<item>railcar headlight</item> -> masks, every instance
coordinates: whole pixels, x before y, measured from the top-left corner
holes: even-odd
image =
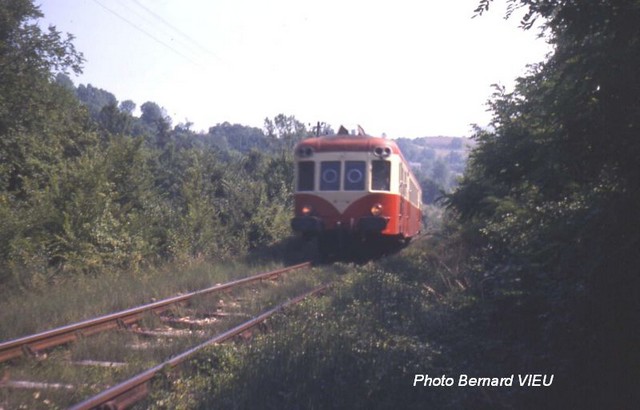
[[[389,147],[381,147],[379,146],[374,148],[374,155],[381,158],[385,158],[390,156],[391,154],[391,148]]]
[[[307,205],[306,205],[301,208],[301,212],[303,216],[307,216],[311,215],[311,214],[313,210],[311,206]]]
[[[382,212],[383,207],[382,204],[378,203],[376,203],[371,207],[370,211],[373,216],[379,216]]]
[[[297,154],[298,156],[303,158],[310,157],[313,155],[313,149],[310,147],[301,147],[297,150]]]

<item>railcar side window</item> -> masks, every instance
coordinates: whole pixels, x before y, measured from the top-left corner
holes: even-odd
[[[313,191],[314,187],[314,161],[299,161],[298,164],[298,184],[297,191]]]
[[[345,190],[364,190],[365,186],[365,169],[366,165],[365,161],[346,161],[345,164],[344,187]]]
[[[377,160],[372,162],[372,175],[371,190],[377,190],[390,191],[390,176],[391,166],[389,161]]]
[[[336,191],[340,189],[340,175],[341,167],[340,161],[322,161],[321,164],[320,186],[320,190],[327,191]]]

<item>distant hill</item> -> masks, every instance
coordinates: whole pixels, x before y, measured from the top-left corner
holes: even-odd
[[[430,168],[432,163],[437,160],[442,160],[446,162],[452,171],[458,174],[462,174],[465,166],[468,155],[471,150],[475,145],[475,141],[467,138],[459,137],[452,137],[439,136],[435,137],[423,137],[414,139],[400,138],[396,140],[406,159],[413,164],[415,168]]]
[[[433,150],[437,158],[445,157],[454,152],[466,157],[471,149],[475,146],[476,142],[468,138],[458,137],[452,137],[439,136],[435,137],[424,137],[412,139],[402,138],[395,140],[400,145],[404,155],[409,161],[412,155],[416,156],[418,160],[420,156],[424,155],[424,151]],[[426,154],[429,156],[432,154]]]
[[[401,138],[395,140],[406,159],[410,162],[414,172],[420,180],[423,188],[423,198],[427,203],[431,203],[439,196],[438,192],[442,191],[449,192],[457,185],[457,181],[464,171],[469,153],[475,145],[475,141],[466,138],[437,136],[438,137],[425,137],[413,139]]]
[[[424,137],[410,140],[417,145],[428,147],[445,152],[456,151],[462,150],[467,151],[474,147],[476,143],[475,141],[468,138],[458,137],[452,137],[439,136],[435,137]]]

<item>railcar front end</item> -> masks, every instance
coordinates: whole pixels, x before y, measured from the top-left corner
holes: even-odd
[[[295,215],[291,222],[292,229],[306,237],[317,237],[322,253],[331,246],[342,246],[345,241],[364,241],[375,238],[391,238],[408,240],[419,232],[421,221],[420,188],[395,142],[382,138],[359,135],[338,135],[330,137],[311,138],[298,143],[295,152]]]

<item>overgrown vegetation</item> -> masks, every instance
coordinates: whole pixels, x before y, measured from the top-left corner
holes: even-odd
[[[634,383],[631,374],[637,369],[639,337],[635,330],[640,310],[639,276],[640,216],[639,212],[640,148],[640,2],[635,0],[613,1],[552,1],[536,2],[511,0],[511,9],[524,8],[523,26],[528,29],[536,19],[543,21],[543,28],[555,50],[547,61],[531,68],[530,74],[519,80],[513,93],[498,87],[489,105],[494,115],[491,130],[477,131],[478,145],[459,189],[449,197],[450,208],[461,218],[460,230],[473,245],[477,276],[475,282],[484,281],[489,307],[504,306],[512,312],[528,322],[530,330],[521,342],[533,352],[534,363],[546,366],[556,364],[571,379],[562,403],[576,407],[615,407],[629,404]],[[482,0],[477,11],[485,11],[491,2]]]
[[[36,288],[69,275],[98,273],[116,269],[133,271],[160,262],[205,258],[221,260],[258,247],[269,246],[289,235],[288,219],[291,200],[292,172],[290,145],[306,134],[305,127],[292,116],[279,115],[267,120],[271,135],[266,135],[259,129],[225,123],[216,125],[203,135],[190,131],[190,124],[171,125],[171,120],[155,102],[142,103],[140,118],[133,115],[135,104],[131,101],[118,102],[112,94],[90,85],[75,87],[65,73],[79,72],[84,57],[73,48],[72,37],[65,38],[53,28],[44,33],[35,22],[41,13],[30,0],[17,0],[0,4],[1,28],[0,37],[0,219],[0,283],[6,286]]]
[[[522,321],[524,308],[513,312],[506,318],[500,309],[492,307],[468,281],[466,267],[455,262],[464,260],[465,247],[453,241],[446,243],[438,238],[418,242],[397,255],[364,266],[336,265],[331,268],[342,272],[342,279],[327,296],[309,301],[270,322],[271,332],[260,336],[249,343],[229,344],[214,347],[193,360],[182,375],[161,381],[163,388],[156,390],[152,399],[144,405],[154,408],[172,407],[187,408],[396,408],[537,408],[551,405],[567,386],[567,375],[560,371],[562,364],[538,360],[545,348],[526,338],[537,333],[538,329]],[[414,384],[415,374],[454,378],[456,384],[463,373],[472,377],[517,377],[513,387],[437,387]],[[551,388],[535,389],[518,386],[517,375],[530,372],[546,372],[557,376]]]
[[[0,301],[0,340],[4,341],[106,314],[126,309],[176,295],[208,287],[253,273],[277,268],[271,263],[261,264],[259,268],[239,262],[225,261],[224,265],[214,265],[201,261],[193,261],[188,264],[169,263],[157,268],[150,268],[135,274],[127,272],[106,272],[99,276],[89,276],[83,275],[63,278],[56,283],[54,291],[39,289],[34,289],[12,294],[6,293]],[[13,319],[20,316],[19,322]]]
[[[201,327],[169,327],[157,313],[149,313],[133,326],[139,330],[166,332],[168,337],[149,337],[135,332],[111,331],[83,337],[64,347],[48,349],[37,357],[28,357],[0,364],[3,380],[39,382],[73,386],[61,389],[38,387],[31,389],[18,389],[0,386],[0,402],[4,408],[66,408],[100,392],[107,386],[116,384],[203,342],[228,329],[294,296],[332,279],[316,270],[306,269],[301,271],[287,273],[276,280],[267,280],[245,285],[229,291],[199,295],[183,305],[176,305],[161,315],[165,317],[188,317],[192,319],[204,319],[208,324]],[[258,273],[283,267],[269,262],[251,266],[226,261],[218,265],[201,262],[185,266],[166,266],[134,275],[122,273],[95,277],[75,276],[57,284],[54,291],[35,292],[7,295],[0,300],[0,340],[4,341],[147,303]],[[111,367],[80,364],[85,360],[95,362],[117,363]],[[206,316],[221,311],[225,316]]]
[[[155,397],[155,406],[179,404],[185,408],[350,408],[376,407],[423,408],[430,405],[442,406],[448,403],[471,403],[476,394],[470,390],[468,395],[456,390],[423,389],[411,387],[415,373],[455,374],[458,353],[472,356],[481,346],[473,347],[471,339],[464,336],[467,326],[450,326],[462,317],[470,304],[465,296],[454,291],[459,286],[450,284],[433,268],[431,277],[424,277],[424,267],[439,265],[437,251],[428,249],[436,242],[429,242],[409,248],[401,255],[361,267],[339,264],[329,268],[343,273],[342,279],[328,296],[312,300],[269,323],[274,332],[260,336],[249,344],[242,344],[217,346],[193,362],[189,377],[182,377],[166,388],[169,392],[158,392]],[[437,302],[450,290],[446,303]]]

